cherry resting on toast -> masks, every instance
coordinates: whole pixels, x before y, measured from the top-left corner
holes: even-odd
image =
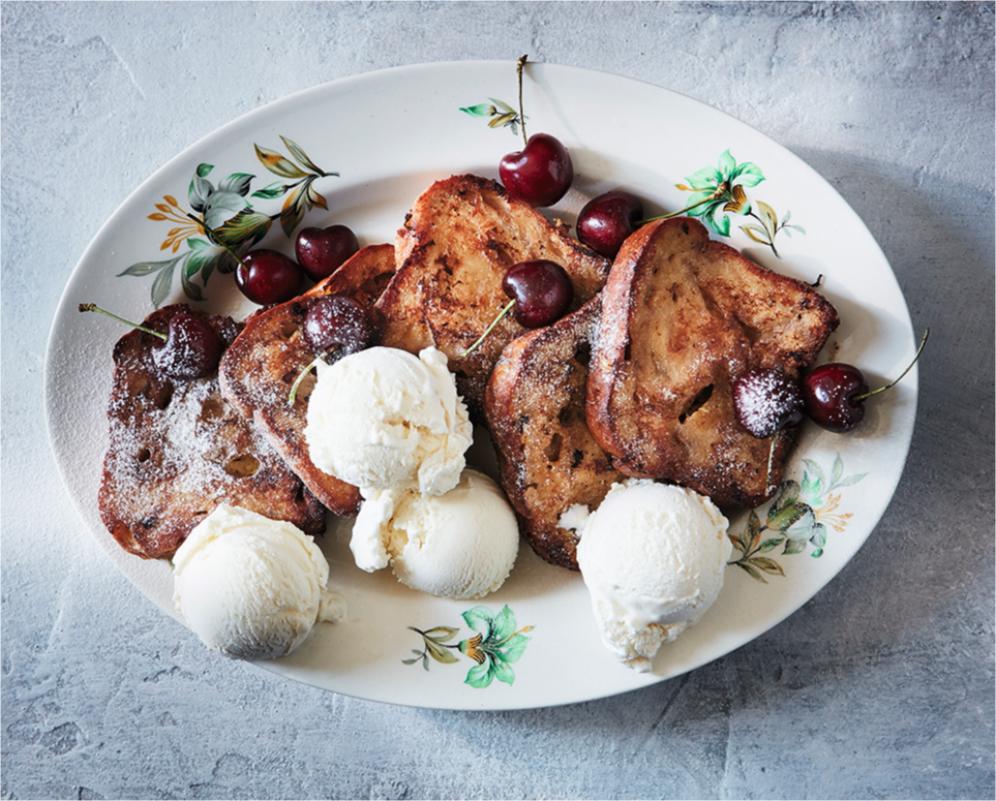
[[[643,219],[644,213],[642,202],[636,196],[621,190],[613,190],[591,199],[583,208],[579,215],[576,227],[579,240],[600,255],[610,258],[614,258],[627,237],[634,232]]]
[[[509,153],[502,158],[499,165],[499,176],[510,196],[540,207],[553,205],[565,195],[573,182],[574,172],[569,152],[559,140],[549,134],[539,133],[527,138],[522,99],[522,87],[523,69],[527,60],[527,56],[521,56],[517,63],[519,107],[518,119],[521,129],[524,146],[522,150]]]
[[[784,428],[801,422],[804,415],[804,401],[798,382],[780,369],[757,368],[746,371],[736,379],[733,386],[734,407],[739,423],[756,438],[767,438]]]
[[[297,295],[301,281],[301,269],[297,263],[277,251],[266,249],[257,249],[248,253],[241,261],[235,272],[236,284],[246,297],[257,304],[266,305],[287,301]]]
[[[512,300],[506,304],[477,340],[464,353],[464,358],[473,352],[503,318],[512,310],[517,321],[526,328],[537,328],[553,323],[566,313],[574,299],[573,286],[567,273],[560,265],[548,260],[532,260],[515,264],[508,271],[502,281],[502,289]]]
[[[329,276],[359,249],[359,243],[353,231],[344,225],[332,225],[325,228],[309,227],[302,229],[298,234],[296,241],[296,253],[298,262],[309,278],[317,282]]]
[[[308,307],[302,327],[303,337],[315,353],[325,354],[335,350],[338,355],[343,356],[363,350],[372,344],[374,333],[367,311],[361,304],[346,295],[335,294],[322,296],[313,300]]]
[[[302,326],[302,336],[311,349],[318,354],[297,375],[291,385],[288,396],[288,405],[293,407],[302,382],[320,362],[331,363],[341,358],[368,348],[374,343],[375,335],[374,326],[366,309],[351,297],[341,294],[319,296],[310,301]]]
[[[79,304],[79,312],[98,312],[161,340],[164,344],[153,346],[152,359],[157,369],[165,376],[176,379],[193,379],[207,377],[217,369],[223,348],[221,340],[207,318],[185,307],[177,311],[169,321],[166,334],[127,320],[92,304]]]
[[[912,360],[899,377],[887,384],[874,390],[869,390],[869,386],[862,373],[857,367],[842,363],[828,363],[815,368],[804,377],[802,388],[808,416],[819,425],[831,431],[846,432],[855,428],[862,420],[865,412],[864,401],[891,388],[900,381],[918,360],[929,337],[929,329],[927,329]]]

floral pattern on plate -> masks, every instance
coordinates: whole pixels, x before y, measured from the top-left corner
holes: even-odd
[[[516,676],[511,665],[522,657],[530,639],[525,635],[534,628],[527,626],[517,629],[514,613],[506,604],[496,615],[481,605],[463,612],[461,616],[468,627],[477,633],[453,643],[460,629],[447,626],[437,626],[424,631],[412,626],[407,627],[423,639],[423,649],[412,649],[413,657],[401,661],[408,666],[420,663],[428,672],[430,659],[443,664],[458,663],[457,651],[474,662],[463,681],[474,688],[481,689],[488,687],[494,679],[512,686]]]
[[[254,144],[255,154],[265,169],[283,179],[249,194],[255,175],[242,172],[232,173],[215,184],[209,178],[215,166],[206,162],[198,164],[188,186],[187,197],[188,210],[173,194],[164,195],[147,219],[172,224],[160,246],[160,250],[177,254],[165,260],[137,262],[117,275],[138,277],[155,276],[151,288],[151,301],[158,308],[169,295],[177,269],[184,295],[192,301],[204,301],[208,280],[214,272],[231,273],[236,269],[242,255],[266,236],[274,220],[279,220],[285,236],[290,237],[307,212],[315,206],[328,210],[327,200],[313,185],[320,179],[339,175],[319,168],[298,144],[284,136],[280,136],[290,156]],[[285,199],[279,212],[267,213],[256,210],[246,196],[263,200]]]
[[[853,514],[838,511],[842,497],[841,489],[856,484],[867,475],[862,473],[845,476],[843,461],[838,452],[828,475],[820,465],[811,459],[803,459],[804,469],[801,481],[789,480],[782,483],[768,507],[763,524],[756,510],[751,510],[746,527],[737,533],[731,531],[728,535],[738,555],[728,563],[741,568],[756,580],[767,583],[763,574],[785,576],[782,565],[769,555],[781,547],[780,554],[791,555],[809,551],[810,557],[819,558],[823,554],[827,541],[827,528],[843,533]]]
[[[792,213],[788,212],[780,221],[772,205],[760,200],[751,200],[745,189],[755,187],[766,179],[761,170],[754,162],[738,163],[728,149],[721,154],[715,167],[707,166],[686,177],[686,183],[675,184],[678,189],[693,193],[686,208],[681,211],[699,219],[716,234],[726,237],[730,235],[730,214],[752,218],[755,222],[741,225],[740,229],[753,241],[770,247],[775,256],[780,256],[774,242],[777,234],[783,230],[789,236],[793,230],[805,234],[804,228],[790,222]]]

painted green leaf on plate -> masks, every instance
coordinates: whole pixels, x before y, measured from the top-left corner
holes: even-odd
[[[301,165],[319,175],[325,175],[324,171],[320,168],[311,160],[300,146],[292,140],[282,135],[279,137],[291,154]]]
[[[231,174],[219,184],[219,189],[223,191],[234,192],[244,197],[248,192],[252,181],[255,176],[247,173],[237,172]]]
[[[304,178],[307,174],[294,164],[279,153],[270,149],[262,147],[258,145],[254,145],[257,157],[267,170],[275,174],[285,178]]]

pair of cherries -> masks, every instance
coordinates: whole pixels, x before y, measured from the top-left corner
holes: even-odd
[[[529,137],[523,150],[508,154],[499,163],[499,176],[510,196],[540,207],[552,205],[561,199],[573,182],[573,168],[568,151],[556,138],[548,134],[540,133]],[[587,203],[578,217],[577,232],[580,241],[601,255],[611,258],[615,256],[626,238],[637,228],[644,217],[642,202],[631,193],[615,190],[598,196]]]
[[[860,369],[850,364],[834,362],[818,366],[804,375],[801,381],[792,378],[780,369],[758,368],[747,371],[736,379],[733,386],[733,402],[739,422],[755,437],[766,438],[785,428],[800,423],[805,415],[825,429],[840,433],[851,431],[864,419],[865,401],[895,386],[918,360],[930,334],[927,329],[911,362],[896,379],[883,386],[872,390]]]
[[[574,170],[569,150],[555,137],[545,132],[526,137],[525,118],[522,109],[522,71],[525,64],[525,56],[518,63],[518,71],[520,106],[518,118],[524,141],[524,149],[504,155],[499,164],[499,177],[510,196],[538,207],[552,206],[565,195],[573,182]],[[626,237],[633,232],[643,218],[643,207],[639,199],[628,192],[612,191],[595,198],[586,205],[578,218],[577,229],[579,239],[597,253],[610,258],[615,256]]]
[[[276,251],[268,249],[258,249],[250,252],[243,257],[235,272],[236,284],[246,297],[257,304],[266,305],[287,301],[299,294],[302,278],[306,276],[313,281],[318,282],[329,276],[360,248],[355,234],[347,227],[342,225],[333,225],[325,228],[310,227],[300,230],[296,240],[297,262]]]

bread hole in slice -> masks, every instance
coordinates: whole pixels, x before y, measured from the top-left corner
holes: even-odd
[[[209,397],[202,403],[201,412],[201,418],[204,420],[216,419],[222,416],[224,411],[223,403],[219,398]]]
[[[575,415],[573,405],[567,405],[562,408],[558,414],[558,421],[560,424],[565,426],[571,422]]]
[[[393,270],[378,275],[363,284],[363,289],[369,297],[371,303],[379,297],[390,281],[394,274]]]
[[[145,462],[149,460],[151,456],[151,452],[148,448],[144,447],[138,451],[136,455],[137,461],[141,463]]]
[[[170,383],[166,383],[159,388],[153,395],[153,400],[156,406],[161,410],[165,410],[169,405],[172,399],[174,392],[174,386]]]
[[[259,468],[259,461],[253,456],[249,454],[243,454],[230,458],[224,465],[225,472],[235,477],[242,478],[246,478],[255,475]]]
[[[292,319],[291,320],[287,320],[282,323],[279,330],[280,336],[286,340],[290,339],[298,332],[299,328],[297,322]]]
[[[137,372],[129,374],[127,381],[127,387],[129,394],[134,395],[140,394],[148,388],[149,382],[149,377],[144,373]]]
[[[590,363],[591,347],[589,342],[585,341],[578,344],[574,352],[574,359],[583,366],[587,367]]]
[[[559,460],[563,443],[563,436],[559,433],[555,433],[548,444],[544,451],[544,453],[547,459],[552,462]]]
[[[685,410],[679,416],[679,423],[683,424],[709,400],[713,392],[713,385],[709,384],[697,393]]]

